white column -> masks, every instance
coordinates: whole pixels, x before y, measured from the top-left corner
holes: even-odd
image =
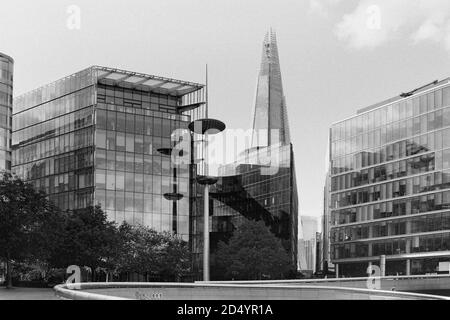
[[[411,275],[411,261],[412,260],[408,259],[406,261],[406,275],[409,275],[407,276]]]
[[[386,262],[386,256],[384,255],[383,254],[380,258],[380,266],[381,276],[383,277],[385,276]]]
[[[203,260],[203,281],[208,281],[210,280],[209,259],[210,248],[209,219],[209,186],[207,183],[204,187],[204,237]]]

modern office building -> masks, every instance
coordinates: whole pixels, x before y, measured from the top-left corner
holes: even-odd
[[[450,260],[450,79],[441,80],[359,111],[357,115],[334,124],[331,129],[330,142],[331,206],[331,244],[332,262],[336,264],[336,271],[339,276],[365,276],[368,265],[375,264],[380,267],[382,275],[414,275],[440,272],[439,266]]]
[[[301,216],[302,227],[303,231],[303,238],[306,240],[314,239],[316,238],[316,234],[318,231],[318,220],[316,217],[310,216]]]
[[[330,208],[331,204],[330,193],[331,189],[330,182],[331,184],[331,179],[329,171],[327,171],[323,195],[324,195],[323,202],[322,230],[321,253],[322,253],[321,258],[320,269],[324,274],[333,273],[334,271],[334,266],[332,262],[331,255],[331,246],[330,241],[331,235],[330,231],[331,223],[331,217]]]
[[[297,216],[298,206],[296,190],[293,184],[295,176],[291,144],[282,147],[266,148],[255,151],[246,151],[235,163],[224,166],[220,169],[219,181],[211,189],[210,203],[211,249],[211,267],[213,271],[215,266],[214,253],[220,240],[226,242],[244,219],[251,220],[262,220],[275,236],[280,239],[293,264],[297,266],[297,227],[298,223]],[[272,156],[272,151],[280,157],[276,162],[272,158],[273,173],[266,174],[267,167],[261,164],[270,162],[266,158]]]
[[[244,219],[263,220],[270,229],[282,242],[291,259],[293,265],[297,267],[298,225],[298,201],[293,147],[290,140],[287,114],[281,79],[281,74],[275,33],[271,30],[264,38],[261,68],[259,73],[255,105],[253,117],[253,129],[251,139],[251,148],[244,150],[236,160],[219,168],[219,181],[211,188],[210,205],[211,254],[211,277],[218,280],[220,276],[215,268],[215,252],[219,241],[228,241],[234,231]],[[197,267],[201,269],[202,236],[203,224],[202,208],[199,208],[194,229],[194,252],[198,258]],[[203,194],[199,190],[199,197]],[[202,207],[202,200],[198,204]]]
[[[14,60],[10,57],[4,54],[0,53],[0,172],[11,171],[11,149],[12,121],[13,89],[13,76]]]
[[[316,271],[316,260],[317,240],[318,222],[316,217],[308,216],[301,216],[302,227],[303,231],[303,238],[299,240],[299,242],[303,248],[305,253],[306,263],[306,269],[301,271],[307,272],[310,275]]]
[[[99,203],[112,221],[147,225],[158,231],[173,231],[189,241],[190,228],[189,221],[191,206],[191,171],[188,166],[178,167],[175,174],[169,151],[178,143],[180,135],[171,134],[178,129],[186,131],[190,121],[204,114],[204,85],[134,72],[94,66],[15,98],[13,121],[13,171],[46,193],[61,209],[68,210],[82,209]],[[176,203],[166,195],[173,191],[174,183],[178,194],[183,195]]]

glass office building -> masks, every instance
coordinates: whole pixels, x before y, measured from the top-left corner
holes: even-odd
[[[220,280],[223,273],[216,265],[215,254],[220,241],[227,242],[242,222],[248,220],[264,221],[266,225],[276,237],[280,239],[294,266],[297,265],[298,202],[293,157],[292,145],[287,145],[246,151],[239,160],[232,164],[225,165],[219,169],[219,181],[210,188],[210,225],[211,275],[213,279]],[[201,268],[203,244],[203,201],[197,201],[198,207],[196,211],[197,215],[194,221],[193,237],[194,249],[197,259],[197,268]],[[199,198],[203,192],[199,190]]]
[[[332,260],[339,275],[350,276],[365,276],[369,264],[380,265],[382,275],[412,275],[442,272],[450,260],[450,79],[445,79],[360,111],[356,116],[332,125],[330,137],[331,201],[330,207],[331,217],[330,236]]]
[[[172,148],[179,142],[173,132],[178,129],[188,132],[187,127],[190,121],[204,114],[203,85],[189,82],[103,67],[94,66],[16,98],[14,106],[13,125],[13,171],[45,192],[63,210],[75,210],[98,204],[105,210],[112,221],[146,225],[158,231],[172,231],[189,240],[190,191],[190,167],[178,167],[175,175],[170,155],[161,153],[162,148]],[[173,209],[174,202],[166,199],[165,195],[173,190],[174,186],[183,197],[176,204],[176,213]]]
[[[14,60],[10,57],[4,54],[0,53],[0,172],[6,171],[10,171],[11,167],[11,149],[12,121],[13,86],[13,74]]]

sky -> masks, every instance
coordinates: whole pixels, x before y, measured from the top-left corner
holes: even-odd
[[[196,82],[204,83],[205,63],[209,69],[209,98],[210,116],[224,121],[229,128],[249,129],[264,35],[270,27],[276,29],[284,88],[290,121],[291,135],[295,152],[300,215],[321,217],[323,210],[323,190],[327,166],[328,135],[331,124],[351,116],[359,109],[421,86],[432,81],[450,77],[450,0],[275,0],[127,0],[68,1],[64,0],[17,0],[3,2],[0,14],[0,51],[15,58],[15,96],[93,65],[100,65]]]

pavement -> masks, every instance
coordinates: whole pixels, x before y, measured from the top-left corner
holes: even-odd
[[[7,289],[3,287],[0,287],[0,300],[59,300],[55,295],[53,289],[49,288],[17,288]]]

